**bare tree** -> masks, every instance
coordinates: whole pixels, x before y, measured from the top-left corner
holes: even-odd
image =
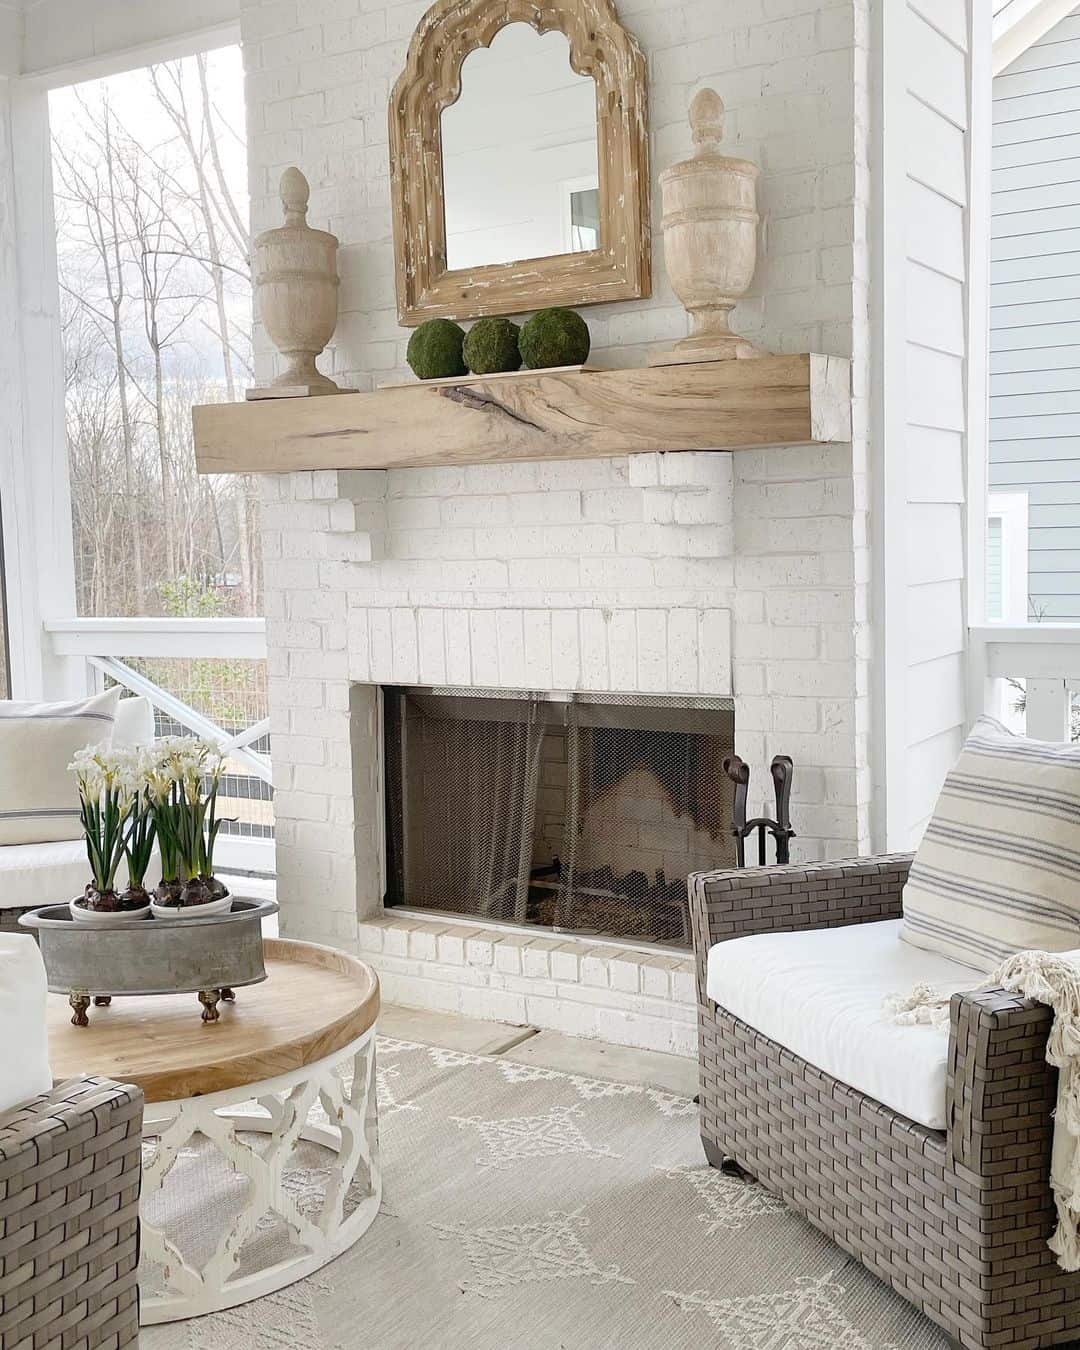
[[[175,62],[149,70],[158,101],[172,122],[186,150],[194,176],[197,200],[204,238],[198,246],[188,242],[189,256],[201,258],[208,271],[213,291],[217,338],[220,346],[228,401],[236,399],[234,364],[237,353],[225,301],[225,270],[251,275],[247,232],[243,225],[233,189],[223,171],[219,146],[225,134],[230,134],[214,107],[210,92],[205,54],[195,57],[198,80],[198,112],[191,110],[182,66]],[[236,496],[237,524],[241,540],[239,559],[243,589],[248,596],[255,593],[255,570],[250,519],[255,498],[254,482],[248,478]],[[241,360],[246,376],[251,377],[250,361]]]
[[[236,397],[240,380],[251,373],[250,268],[241,189],[229,180],[224,152],[234,155],[237,136],[215,104],[211,57],[200,56],[117,79],[144,81],[145,97],[133,119],[130,83],[123,98],[113,100],[108,80],[75,93],[79,127],[57,137],[54,156],[67,380],[68,428],[81,611],[143,613],[174,603],[178,585],[216,593],[228,612],[256,612],[261,579],[256,500],[251,479],[200,477],[195,470],[190,421],[191,404]]]
[[[131,543],[135,610],[144,604],[145,590],[141,533],[137,526],[138,505],[135,494],[134,431],[130,407],[128,358],[125,327],[126,282],[123,252],[126,241],[121,237],[118,214],[116,130],[107,91],[92,118],[80,94],[76,95],[87,114],[87,123],[96,156],[81,155],[78,159],[68,148],[56,146],[55,157],[61,188],[67,202],[80,215],[86,236],[95,251],[97,276],[105,291],[101,303],[97,305],[86,288],[73,289],[65,277],[61,283],[82,308],[100,322],[102,334],[110,343],[114,354],[124,469],[124,504]]]

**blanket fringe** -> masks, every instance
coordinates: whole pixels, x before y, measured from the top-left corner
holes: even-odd
[[[1048,1241],[1049,1248],[1058,1257],[1058,1265],[1067,1272],[1075,1272],[1080,1270],[1080,1213],[1064,1204],[1060,1196],[1055,1192],[1055,1202],[1058,1219],[1058,1224]]]
[[[906,995],[888,995],[883,1002],[884,1009],[892,1015],[892,1020],[899,1025],[926,1025],[934,1027],[948,1027],[951,997],[954,990],[937,988],[927,984],[918,984]]]

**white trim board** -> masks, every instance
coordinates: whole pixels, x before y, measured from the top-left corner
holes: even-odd
[[[996,614],[990,613],[988,601],[986,607],[987,621],[1022,625],[1028,621],[1028,581],[1029,577],[1028,554],[1028,492],[991,492],[987,494],[987,519],[1001,522],[1001,612]]]
[[[50,89],[119,73],[240,41],[238,0],[204,0],[189,6],[142,3],[137,0],[41,0],[25,13],[20,72],[24,78],[38,80]],[[170,20],[175,20],[175,31],[170,31]]]
[[[1032,46],[1039,41],[1059,22],[1073,12],[1076,7],[1076,0],[1010,0],[993,18],[992,35],[993,46],[992,75],[998,75]]]

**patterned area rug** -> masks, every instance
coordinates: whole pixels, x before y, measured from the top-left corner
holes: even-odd
[[[384,1185],[383,1208],[370,1231],[351,1250],[304,1282],[232,1311],[143,1331],[143,1350],[593,1350],[940,1350],[946,1339],[927,1320],[760,1187],[707,1168],[700,1149],[696,1109],[688,1100],[658,1090],[585,1078],[514,1062],[380,1038],[378,1078]],[[318,1183],[318,1157],[293,1176],[297,1191]]]

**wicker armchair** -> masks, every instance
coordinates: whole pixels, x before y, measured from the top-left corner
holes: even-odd
[[[1050,1010],[997,989],[952,998],[946,1098],[947,1130],[938,1132],[917,1124],[819,1070],[719,1007],[705,996],[706,960],[711,944],[754,932],[807,930],[898,918],[911,855],[696,875],[691,881],[691,909],[698,980],[702,1143],[712,1166],[730,1157],[940,1325],[957,1344],[975,1350],[1056,1346],[1080,1336],[1080,1276],[1063,1273],[1045,1243],[1056,1220],[1048,1180],[1057,1074],[1044,1062]]]
[[[142,1093],[100,1078],[70,1081],[0,1117],[0,1350],[120,1350],[138,1345],[138,1202],[140,1189]]]

